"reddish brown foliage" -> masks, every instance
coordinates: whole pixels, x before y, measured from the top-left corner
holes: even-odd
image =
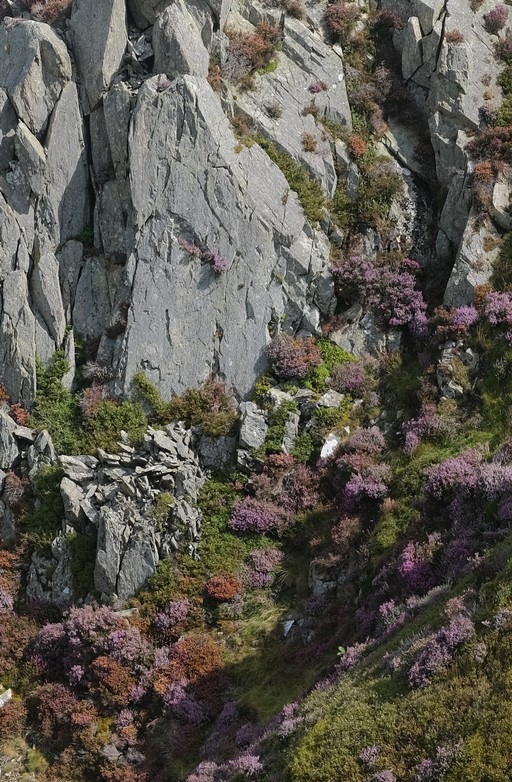
[[[231,576],[212,576],[208,581],[206,585],[207,594],[211,597],[216,599],[225,601],[233,599],[240,591],[241,584],[238,578]]]
[[[13,403],[10,408],[10,414],[17,424],[24,427],[28,423],[30,416],[29,412],[24,408],[22,404],[18,403]]]
[[[359,135],[353,134],[348,138],[347,143],[348,150],[351,156],[356,159],[359,158],[365,154],[367,150],[367,145],[363,138]]]
[[[16,700],[12,700],[0,709],[0,742],[23,733],[25,728],[26,710],[23,704]]]
[[[118,707],[126,706],[130,698],[130,693],[136,682],[129,672],[123,665],[112,659],[106,656],[100,656],[95,659],[91,667],[97,683],[95,687],[103,705],[106,703],[111,706]]]
[[[204,634],[195,633],[187,636],[176,643],[173,649],[173,661],[177,675],[185,676],[189,680],[193,681],[206,676],[222,666],[223,662],[223,654],[222,647],[209,636]]]

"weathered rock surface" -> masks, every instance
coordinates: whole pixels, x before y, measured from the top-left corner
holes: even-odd
[[[119,347],[119,364],[125,390],[135,372],[142,368],[166,396],[206,380],[213,371],[218,371],[245,397],[266,363],[261,352],[269,338],[266,324],[284,314],[290,331],[302,326],[315,332],[319,324],[320,306],[325,313],[334,308],[335,296],[315,296],[328,267],[328,245],[324,237],[315,234],[306,223],[302,209],[278,168],[257,145],[235,152],[236,141],[219,100],[206,81],[186,75],[160,92],[158,77],[147,80],[139,92],[129,137],[131,190],[137,225],[135,247],[127,268],[132,296],[125,336]],[[230,268],[218,276],[209,265],[181,248],[180,239],[225,256]]]
[[[468,221],[444,295],[444,305],[452,307],[464,306],[472,303],[475,290],[479,285],[484,285],[489,282],[492,272],[493,264],[499,252],[500,242],[499,234],[489,219],[483,219],[476,213],[472,213]]]
[[[90,108],[94,109],[110,85],[112,78],[120,66],[127,42],[125,0],[103,0],[99,3],[94,0],[75,0],[70,23],[73,37],[73,48],[77,59],[80,76],[86,92]]]
[[[203,42],[202,31],[196,19],[188,9],[188,4],[181,0],[167,7],[159,16],[153,28],[153,45],[155,57],[155,63],[154,68],[156,73],[165,73],[170,79],[185,73],[206,78],[208,74],[209,56]],[[207,14],[203,13],[204,24],[211,28],[211,21]],[[211,37],[211,32],[206,31],[206,38]]]

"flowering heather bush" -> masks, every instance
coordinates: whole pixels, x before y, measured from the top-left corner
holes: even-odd
[[[334,389],[341,393],[345,393],[357,396],[363,396],[371,393],[375,386],[376,381],[375,377],[377,366],[376,360],[368,356],[364,356],[358,361],[348,361],[340,364],[335,367],[331,374],[331,384]]]
[[[508,9],[503,3],[499,3],[496,7],[483,16],[486,30],[492,34],[497,34],[506,25],[508,18]]]
[[[84,389],[80,402],[80,407],[84,416],[88,417],[94,415],[98,410],[102,401],[106,400],[108,397],[106,390],[103,385],[94,385]]]
[[[479,314],[475,307],[471,306],[463,306],[455,309],[453,312],[452,321],[454,325],[468,329],[479,320]]]
[[[260,756],[249,754],[243,754],[234,760],[227,763],[227,767],[230,773],[235,774],[241,774],[250,779],[258,776],[263,769],[263,765],[260,760]]]
[[[183,681],[171,683],[167,689],[163,697],[164,706],[169,710],[173,712],[175,716],[184,721],[189,722],[195,725],[201,725],[206,719],[206,714],[203,706],[192,696],[186,692],[186,682],[182,680]]]
[[[381,454],[385,447],[385,439],[380,429],[373,425],[372,427],[360,429],[352,435],[346,446],[347,450],[351,452],[363,453],[375,456]]]
[[[417,417],[405,422],[402,428],[404,436],[404,450],[408,455],[412,454],[415,450],[425,438],[429,438],[433,439],[446,433],[448,428],[448,424],[446,420],[441,417],[438,412],[435,403],[427,401],[422,404],[420,413]]]
[[[4,486],[2,495],[7,504],[12,507],[17,505],[23,497],[26,487],[22,479],[12,471],[9,471],[6,475],[4,481]]]
[[[414,782],[437,782],[443,778],[450,768],[453,763],[460,748],[460,744],[455,746],[438,746],[436,750],[436,755],[434,760],[427,759],[422,761],[417,768]]]
[[[311,84],[308,88],[309,92],[313,94],[317,94],[323,91],[327,91],[328,90],[328,86],[325,81],[316,81]]]
[[[238,81],[242,77],[268,65],[274,56],[281,34],[279,27],[264,22],[257,25],[254,32],[248,33],[238,32],[231,37],[226,50],[226,59],[223,69],[223,75],[231,81]]]
[[[435,636],[417,656],[409,671],[408,678],[410,686],[414,688],[422,688],[429,684],[433,675],[449,665],[457,648],[474,636],[475,630],[473,623],[467,615],[461,612],[453,617],[447,626],[441,628]]]
[[[495,325],[504,324],[509,326],[512,325],[512,293],[506,292],[492,291],[485,296],[484,309],[484,313],[491,325]]]
[[[380,747],[374,744],[366,747],[360,752],[359,756],[359,760],[365,765],[371,767],[375,763],[379,756],[380,752]]]
[[[347,147],[350,155],[355,159],[362,157],[367,151],[367,145],[363,138],[358,135],[354,134],[348,137],[347,143]]]
[[[282,517],[278,508],[271,503],[257,500],[252,498],[246,498],[235,504],[231,518],[227,525],[232,529],[241,532],[276,532],[282,524]]]
[[[512,163],[512,127],[483,127],[467,145],[467,149],[473,159],[480,160],[492,160],[495,164],[499,161]]]
[[[334,265],[332,271],[341,295],[349,300],[354,298],[359,299],[366,308],[375,311],[391,326],[409,325],[414,334],[421,336],[426,332],[426,305],[421,292],[416,287],[416,280],[420,267],[415,261],[404,259],[392,265],[382,260],[375,260],[354,254],[342,256]]]
[[[247,562],[251,570],[250,579],[251,585],[255,588],[262,588],[268,586],[272,583],[272,574],[274,570],[283,558],[282,552],[274,548],[269,548],[265,549],[257,549],[247,556]]]
[[[153,619],[154,626],[158,632],[166,635],[173,631],[183,623],[187,617],[190,609],[190,604],[188,600],[176,600],[170,602],[164,609],[156,613]]]
[[[412,592],[426,593],[435,585],[436,581],[432,567],[432,559],[440,544],[439,534],[433,533],[429,538],[428,542],[424,544],[413,542],[409,542],[405,547],[401,555],[401,563],[399,567],[399,572],[408,590]]]
[[[267,347],[266,352],[268,358],[276,375],[283,379],[303,379],[311,369],[321,364],[322,359],[319,349],[312,338],[299,337],[295,338],[282,334],[278,334]]]
[[[30,412],[25,409],[21,403],[15,403],[10,406],[10,414],[17,424],[21,426],[27,426],[30,416]]]
[[[345,2],[342,0],[339,0],[327,6],[324,16],[328,30],[332,35],[342,43],[346,43],[360,15],[360,10],[357,5],[351,2]]]
[[[441,498],[445,492],[453,490],[466,491],[475,487],[480,476],[480,465],[483,457],[478,451],[472,449],[432,467],[427,472],[426,490],[437,498]]]
[[[218,600],[227,601],[233,599],[239,592],[241,587],[241,583],[239,579],[233,576],[216,575],[209,578],[206,585],[206,591],[208,596]]]
[[[353,668],[361,659],[367,647],[367,643],[359,643],[348,647],[336,666],[336,670],[340,673],[345,672]]]
[[[371,782],[396,782],[397,779],[395,775],[391,770],[387,769],[381,771],[376,774],[371,778]]]
[[[223,256],[220,253],[211,251],[208,250],[202,254],[202,258],[211,265],[212,269],[218,274],[220,274],[228,270],[229,266],[229,261]]]

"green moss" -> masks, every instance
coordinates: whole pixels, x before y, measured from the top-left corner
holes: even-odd
[[[271,453],[280,453],[282,450],[282,445],[286,430],[286,425],[289,413],[297,411],[297,404],[292,400],[284,400],[279,406],[269,414],[268,428],[264,443],[257,449],[256,454],[260,459]]]
[[[512,91],[512,66],[506,66],[499,75],[497,79],[497,83],[502,89],[505,96],[511,95]]]
[[[327,380],[330,376],[330,370],[323,361],[322,364],[311,369],[306,377],[304,381],[304,386],[319,395],[324,393],[327,389]]]
[[[352,405],[350,398],[346,397],[337,408],[318,407],[315,411],[314,416],[314,421],[315,425],[323,434],[327,434],[330,430],[338,430],[349,424]]]
[[[356,358],[349,352],[338,346],[337,344],[330,340],[325,338],[319,338],[316,343],[320,351],[323,362],[332,373],[335,367],[341,364],[356,360]]]
[[[159,423],[169,423],[169,414],[168,403],[165,402],[157,388],[146,376],[143,372],[137,372],[134,377],[133,380],[137,396],[148,406],[148,416],[152,422]]]
[[[84,442],[87,451],[94,452],[98,447],[110,452],[116,452],[118,448],[119,433],[123,430],[127,432],[131,443],[136,444],[142,441],[144,433],[147,427],[147,419],[141,404],[125,401],[121,403],[108,400],[100,402],[94,414],[84,420],[82,429]]]
[[[499,290],[507,290],[512,288],[512,232],[509,232],[504,235],[501,248],[497,258],[494,264],[491,280],[492,285]]]
[[[323,208],[325,204],[324,196],[319,182],[311,178],[300,164],[294,161],[292,157],[286,153],[280,151],[269,141],[263,137],[257,136],[256,141],[266,152],[273,162],[279,167],[286,179],[291,189],[296,192],[307,217],[312,223],[319,222],[323,217]]]
[[[80,435],[81,412],[75,395],[70,391],[64,388],[61,381],[64,376],[69,369],[69,364],[65,358],[63,351],[59,349],[56,353],[50,366],[46,370],[39,361],[36,366],[37,384],[37,390],[29,425],[38,430],[47,429],[51,434],[55,447],[59,453],[75,454],[80,453],[82,445]]]
[[[277,58],[274,58],[265,66],[261,68],[257,69],[257,73],[263,75],[273,73],[277,70],[278,62]]]
[[[310,459],[314,451],[314,446],[313,439],[308,432],[303,432],[296,438],[292,452],[292,455],[296,461],[303,463],[307,463]]]
[[[35,492],[40,503],[39,507],[31,509],[22,519],[22,529],[36,545],[43,546],[49,544],[60,530],[62,521],[64,517],[64,507],[60,491],[60,484],[65,472],[60,465],[52,465],[41,468],[35,480]]]
[[[238,420],[238,413],[231,399],[224,393],[219,393],[214,400],[209,390],[213,386],[214,380],[201,388],[186,390],[182,396],[173,397],[168,404],[167,411],[170,420],[185,420],[190,426],[201,426],[205,434],[214,437],[232,434]]]

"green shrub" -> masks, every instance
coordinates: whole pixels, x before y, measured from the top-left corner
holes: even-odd
[[[22,527],[32,541],[38,545],[43,546],[51,542],[59,531],[65,515],[60,489],[60,484],[65,472],[60,465],[52,465],[41,468],[35,480],[35,492],[40,502],[39,507],[33,508],[25,514],[22,520]]]
[[[121,403],[110,400],[100,402],[92,415],[85,419],[82,427],[85,450],[93,452],[99,447],[109,452],[116,452],[118,448],[119,433],[122,429],[127,432],[131,443],[136,444],[142,441],[148,422],[141,404],[125,401]]]
[[[160,393],[156,387],[146,376],[143,372],[137,372],[134,377],[133,380],[137,395],[143,403],[147,404],[148,410],[148,416],[151,422],[160,424],[169,423],[169,405],[163,399]]]
[[[186,390],[183,395],[173,397],[168,404],[167,411],[170,420],[184,420],[190,426],[201,426],[205,434],[214,437],[228,435],[234,432],[239,417],[233,397],[227,394],[224,385],[220,381],[212,379],[200,388]]]
[[[89,594],[95,592],[94,579],[94,573],[96,552],[97,544],[95,531],[82,534],[73,533],[69,533],[66,537],[71,556],[71,570],[73,581],[74,598],[85,598]]]
[[[319,222],[323,217],[323,209],[325,201],[321,186],[318,181],[312,179],[301,165],[293,160],[291,156],[284,152],[278,151],[274,144],[263,137],[257,136],[256,141],[266,152],[271,159],[280,169],[288,182],[291,189],[296,192],[307,217],[312,223]]]
[[[69,364],[65,358],[63,351],[59,350],[55,354],[51,364],[46,370],[39,361],[36,366],[37,389],[29,425],[38,430],[47,429],[51,434],[56,450],[60,453],[75,454],[80,453],[82,446],[80,435],[81,412],[76,398],[73,393],[62,386],[62,378],[69,369]]]

